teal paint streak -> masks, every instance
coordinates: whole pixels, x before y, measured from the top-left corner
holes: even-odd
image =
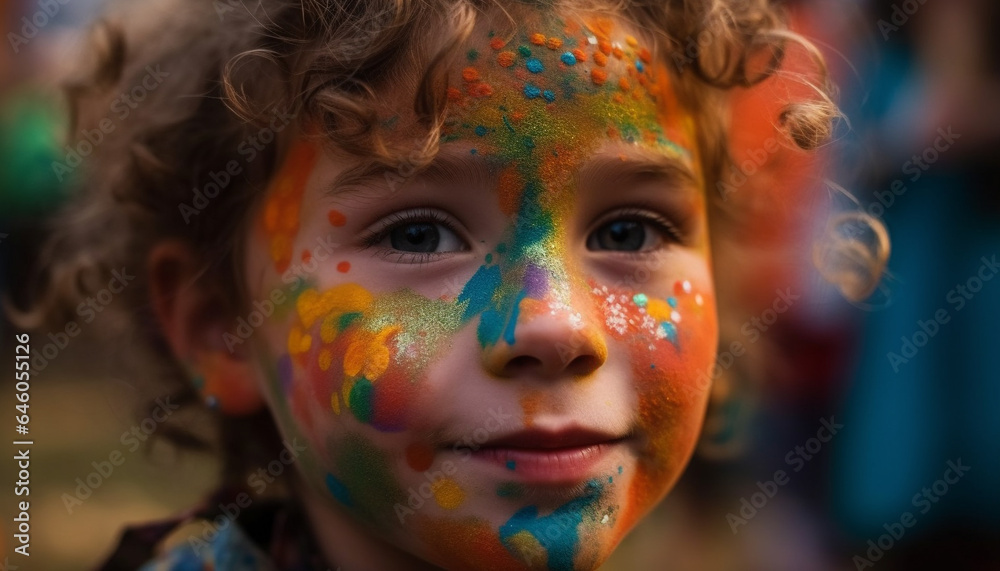
[[[500,539],[507,547],[507,540],[521,531],[527,531],[548,551],[547,568],[552,571],[572,571],[574,567],[574,558],[579,546],[579,535],[578,526],[582,523],[584,516],[593,511],[593,507],[601,496],[602,488],[598,482],[590,481],[584,495],[561,506],[548,516],[540,517],[536,506],[528,506],[515,513],[499,530]],[[552,532],[557,529],[558,534]]]
[[[511,314],[508,320],[506,328],[504,332],[504,339],[507,344],[513,346],[515,342],[515,330],[519,316],[519,308],[520,302],[526,297],[526,293],[523,289],[517,296],[513,304]]]
[[[328,489],[333,496],[344,505],[349,507],[353,505],[353,503],[347,488],[343,483],[331,474],[328,473],[326,477],[326,484]]]
[[[490,305],[497,290],[500,286],[502,277],[499,266],[484,266],[480,267],[464,287],[458,298],[459,303],[468,302],[462,316],[462,321],[467,321],[486,310]]]
[[[480,323],[477,331],[477,335],[479,342],[482,347],[493,345],[498,341],[502,333],[504,325],[504,316],[497,311],[491,309],[483,312],[480,318]]]

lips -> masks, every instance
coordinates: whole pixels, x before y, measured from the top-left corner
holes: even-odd
[[[502,470],[502,477],[528,483],[559,485],[563,484],[572,485],[593,477],[602,463],[609,463],[614,452],[624,444],[625,436],[578,428],[563,430],[527,430],[509,434],[488,441],[472,453],[472,458]]]

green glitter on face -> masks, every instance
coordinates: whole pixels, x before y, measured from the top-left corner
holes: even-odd
[[[393,475],[393,465],[388,454],[378,448],[366,438],[358,434],[348,434],[343,441],[337,443],[334,456],[338,479],[346,490],[353,502],[357,513],[368,521],[374,521],[379,517],[392,517],[394,503],[405,502],[405,497]]]
[[[427,365],[436,355],[439,349],[463,324],[461,305],[443,300],[430,299],[409,290],[404,290],[377,296],[364,320],[364,327],[370,331],[377,332],[389,327],[398,326],[399,330],[395,337],[395,343],[398,354],[407,354],[406,367],[421,368]]]

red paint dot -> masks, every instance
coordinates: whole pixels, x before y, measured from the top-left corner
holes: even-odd
[[[312,258],[312,253],[308,250],[304,250],[301,255],[301,259],[304,263],[308,263]]]
[[[677,281],[676,283],[675,281],[674,289],[675,295],[682,295],[684,292],[683,285],[681,281]]]
[[[432,447],[426,443],[418,442],[408,446],[405,452],[408,465],[415,471],[422,472],[426,471],[431,467],[434,457],[434,451]]]
[[[350,271],[351,265],[349,262],[345,261],[338,263],[337,268],[338,272],[343,273],[347,273]]]
[[[331,210],[328,214],[329,221],[333,226],[338,227],[344,226],[346,223],[346,217],[340,212],[336,210]]]

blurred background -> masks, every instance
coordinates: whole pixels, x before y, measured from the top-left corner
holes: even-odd
[[[755,245],[754,254],[732,261],[741,271],[739,316],[729,338],[761,348],[756,362],[724,361],[702,448],[675,491],[623,544],[604,570],[726,571],[915,570],[947,568],[1000,571],[1000,279],[993,281],[1000,242],[1000,4],[987,0],[806,0],[789,2],[796,30],[817,41],[840,88],[838,101],[844,113],[834,142],[809,158],[768,142],[776,135],[774,102],[795,89],[781,77],[734,95],[733,154],[739,169],[719,197],[746,215],[736,229],[741,240]],[[161,519],[191,506],[211,490],[216,467],[210,457],[178,453],[156,444],[130,452],[121,436],[138,422],[139,388],[116,366],[116,352],[95,340],[101,327],[99,316],[33,376],[31,388],[31,559],[15,555],[12,535],[14,462],[0,462],[0,551],[9,558],[9,569],[69,570],[90,568],[109,552],[125,524]],[[60,206],[68,190],[50,166],[65,157],[65,112],[57,82],[102,3],[98,0],[0,0],[0,195],[0,290],[16,302],[31,296],[28,268],[39,251],[44,219]],[[818,273],[812,262],[814,243],[825,236],[830,217],[845,211],[866,213],[886,224],[893,247],[886,277],[871,299],[851,304]],[[78,506],[65,501],[117,449],[125,461]],[[2,362],[13,363],[13,327],[2,322]],[[11,375],[3,375],[0,411],[14,407]],[[783,311],[776,289],[799,296]],[[33,332],[33,346],[45,342],[59,331]]]

